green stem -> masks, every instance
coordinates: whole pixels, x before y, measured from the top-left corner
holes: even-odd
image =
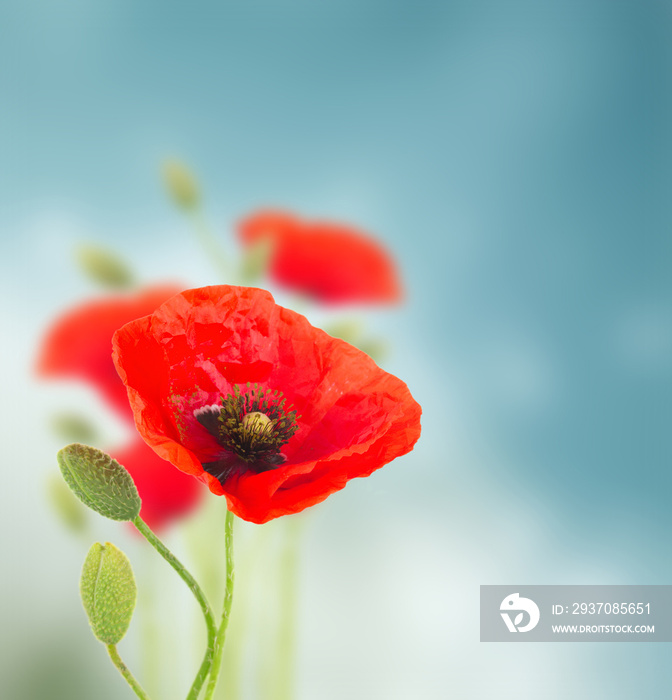
[[[278,642],[278,659],[276,683],[276,696],[278,700],[289,700],[292,696],[295,666],[296,640],[297,593],[299,550],[299,542],[304,520],[300,517],[287,518],[285,530],[285,549],[282,555],[280,564],[279,587],[281,601]]]
[[[149,696],[148,696],[122,660],[117,650],[116,645],[112,644],[105,645],[112,661],[121,674],[135,693],[142,700],[149,700]]]
[[[204,700],[211,700],[214,694],[218,679],[222,660],[222,656],[231,609],[233,594],[234,578],[233,545],[233,515],[231,511],[227,511],[225,523],[225,535],[226,567],[227,573],[225,595],[223,605],[222,617],[216,638],[214,657]]]
[[[160,694],[161,682],[161,674],[158,662],[161,656],[162,649],[160,632],[156,622],[156,599],[154,592],[156,581],[156,571],[154,565],[159,563],[153,557],[145,574],[146,579],[145,584],[138,592],[139,598],[137,608],[140,625],[140,635],[142,652],[142,660],[141,673],[148,691],[155,695]]]
[[[210,261],[222,277],[222,281],[226,281],[230,279],[231,273],[225,255],[216,238],[209,227],[201,210],[197,209],[191,213],[192,222],[198,238]]]
[[[217,631],[213,615],[209,604],[202,590],[196,581],[181,563],[155,535],[138,515],[132,522],[139,531],[157,551],[171,566],[189,587],[201,608],[206,622],[208,640],[204,658],[186,700],[197,700],[203,685],[212,665],[216,645]]]

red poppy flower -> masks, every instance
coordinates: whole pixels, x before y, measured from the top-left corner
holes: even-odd
[[[48,331],[41,347],[37,365],[37,373],[45,377],[79,379],[89,383],[99,390],[112,407],[128,420],[131,416],[126,391],[115,370],[111,355],[112,350],[111,341],[114,331],[127,322],[150,313],[165,300],[179,292],[181,288],[173,285],[162,285],[148,288],[133,296],[117,295],[86,303],[66,313]]]
[[[142,441],[136,436],[132,442],[121,448],[109,450],[110,455],[127,469],[133,479],[142,501],[140,514],[143,519],[152,529],[159,530],[174,520],[186,515],[197,506],[204,492],[204,487],[197,481],[185,474],[172,468]]]
[[[81,379],[93,385],[113,407],[127,420],[132,420],[126,389],[116,372],[112,358],[112,336],[115,330],[129,321],[152,312],[157,306],[180,291],[179,287],[164,285],[148,288],[132,296],[118,295],[86,303],[70,311],[56,321],[47,334],[40,350],[37,365],[37,372],[45,377]],[[110,451],[112,456],[130,472],[142,500],[141,514],[151,527],[162,527],[175,518],[186,514],[196,506],[204,491],[198,482],[171,468],[140,440],[136,437],[130,444]]]
[[[242,519],[259,523],[312,506],[343,487],[352,478],[366,476],[397,457],[410,451],[419,437],[421,410],[402,381],[382,370],[366,354],[310,325],[303,316],[275,304],[269,292],[246,287],[216,286],[184,291],[166,302],[149,316],[130,322],[114,334],[114,361],[126,386],[139,433],[156,452],[181,470],[205,482],[213,493],[226,496],[229,508]]]
[[[269,211],[256,214],[239,223],[239,238],[246,247],[266,239],[271,243],[270,276],[278,285],[306,294],[324,303],[376,303],[395,302],[401,299],[401,286],[395,265],[389,254],[382,246],[360,231],[339,224],[320,222],[306,222],[286,213]]]

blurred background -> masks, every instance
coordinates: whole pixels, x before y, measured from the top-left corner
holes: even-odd
[[[201,182],[204,211],[219,243],[235,256],[234,223],[260,207],[275,206],[309,217],[348,222],[376,236],[396,258],[407,294],[402,306],[342,309],[387,343],[381,366],[404,379],[423,408],[423,436],[413,452],[313,508],[301,535],[295,689],[298,700],[492,698],[664,698],[672,691],[669,644],[480,644],[478,587],[482,584],[670,584],[671,580],[672,255],[670,187],[672,176],[672,8],[666,0],[494,1],[288,0],[90,3],[83,0],[10,0],[0,5],[0,283],[2,291],[2,555],[0,672],[4,697],[24,700],[132,697],[88,629],[76,586],[90,542],[112,540],[129,554],[141,585],[162,587],[172,572],[143,563],[151,554],[124,527],[93,515],[87,536],[74,537],[52,511],[46,489],[62,440],[50,430],[50,419],[61,408],[84,412],[112,444],[129,430],[85,384],[40,381],[33,370],[43,333],[63,311],[102,293],[79,271],[74,252],[81,243],[101,245],[125,258],[143,284],[170,280],[197,287],[223,281],[160,181],[160,164],[170,156],[186,162]],[[163,613],[175,617],[197,615],[177,583]],[[143,643],[133,629],[119,650],[141,679],[137,650]],[[268,698],[251,673],[244,698]],[[203,640],[173,638],[177,651],[195,643],[195,669]],[[314,323],[330,321],[337,312],[305,311]],[[221,544],[222,531],[212,530],[213,547]],[[182,536],[168,533],[180,553]]]

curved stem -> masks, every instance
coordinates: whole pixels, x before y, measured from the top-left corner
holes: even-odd
[[[233,515],[231,511],[227,511],[225,523],[225,535],[226,567],[227,573],[225,595],[223,605],[222,617],[216,638],[214,658],[206,691],[205,700],[211,700],[213,696],[217,683],[221,666],[222,656],[231,609],[233,595],[234,577],[233,544]]]
[[[116,645],[112,644],[108,644],[106,647],[110,657],[115,666],[138,697],[142,700],[149,700],[149,696],[148,696],[122,660],[117,650]]]
[[[193,577],[180,562],[156,536],[138,515],[132,522],[138,530],[180,576],[192,592],[202,610],[206,623],[208,640],[204,658],[186,700],[197,700],[203,685],[212,665],[216,646],[216,638],[218,634],[210,606],[202,590]]]

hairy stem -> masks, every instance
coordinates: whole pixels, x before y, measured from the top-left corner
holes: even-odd
[[[138,697],[142,700],[149,700],[149,696],[148,696],[122,660],[114,644],[105,645],[112,662]]]
[[[233,596],[234,576],[233,545],[233,515],[231,511],[227,511],[225,528],[226,572],[226,585],[221,622],[216,637],[215,652],[206,693],[205,700],[211,700],[214,694],[218,679],[221,666],[222,656],[230,614]]]
[[[186,700],[197,700],[203,685],[212,665],[216,647],[216,640],[218,633],[210,606],[202,590],[193,577],[182,564],[158,538],[138,515],[132,522],[139,531],[180,576],[192,592],[202,610],[205,619],[207,631],[207,645],[204,657],[198,672]]]

